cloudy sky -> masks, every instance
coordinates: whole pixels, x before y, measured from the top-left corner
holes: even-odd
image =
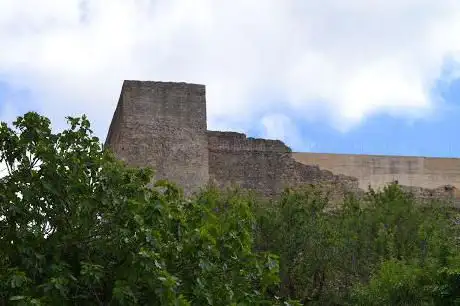
[[[65,125],[64,116],[87,113],[98,136],[104,140],[124,79],[167,81],[182,81],[207,84],[208,128],[213,129],[242,131],[256,137],[281,138],[298,151],[445,156],[460,156],[460,1],[452,0],[206,0],[0,0],[0,120],[9,121],[29,110],[37,111],[51,118],[58,129]]]

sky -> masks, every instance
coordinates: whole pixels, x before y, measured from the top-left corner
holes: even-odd
[[[179,81],[206,84],[208,129],[245,132],[250,136],[284,140],[295,151],[311,151],[315,152],[460,157],[460,1],[456,0],[314,0],[40,0],[0,0],[0,120],[9,122],[28,111],[36,111],[50,118],[57,130],[65,127],[65,116],[87,114],[97,135],[104,141],[120,92],[123,80]]]

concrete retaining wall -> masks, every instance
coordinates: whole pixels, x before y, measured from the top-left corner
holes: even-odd
[[[396,180],[402,185],[415,186],[432,189],[446,185],[452,185],[460,189],[460,159],[456,158],[438,158],[393,156],[363,155],[332,154],[316,153],[293,153],[293,158],[299,162],[304,164],[317,165],[321,168],[329,170],[337,174],[341,174],[353,176],[359,179],[360,188],[366,189],[370,185],[374,188],[379,188],[386,184]]]

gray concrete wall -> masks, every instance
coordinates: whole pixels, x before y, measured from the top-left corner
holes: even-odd
[[[196,190],[207,183],[209,178],[208,165],[208,140],[206,132],[206,110],[205,87],[201,85],[184,83],[160,82],[124,81],[120,99],[111,124],[106,142],[106,146],[113,150],[117,157],[125,161],[131,166],[148,166],[153,167],[156,173],[156,179],[167,179],[181,186],[188,193]]]
[[[341,174],[353,176],[358,178],[360,183],[360,187],[366,189],[370,185],[375,188],[379,188],[390,182],[397,180],[401,185],[415,186],[432,189],[446,185],[452,185],[460,189],[460,158],[437,158],[394,156],[360,155],[309,153],[293,153],[293,157],[300,163],[317,165],[323,169],[329,170],[337,174]]]

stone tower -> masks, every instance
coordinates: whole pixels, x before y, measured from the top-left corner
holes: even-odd
[[[209,180],[208,157],[208,145],[206,119],[206,107],[205,86],[196,84],[169,82],[135,81],[124,81],[119,101],[112,120],[107,137],[106,144],[115,154],[119,158],[134,166],[149,166],[155,169],[155,179],[167,179],[181,186],[187,193],[195,191],[206,184]]]

